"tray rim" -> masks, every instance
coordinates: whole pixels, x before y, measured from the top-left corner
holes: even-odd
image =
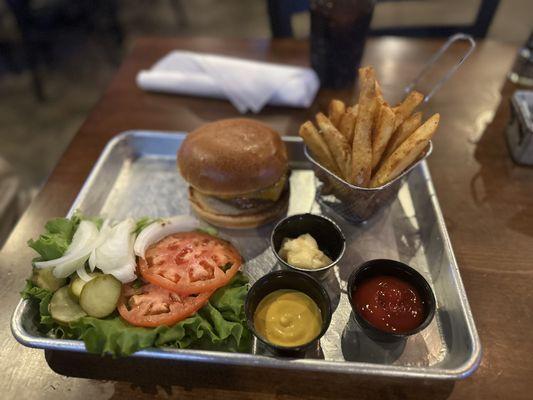
[[[472,350],[468,359],[462,364],[454,368],[415,367],[354,362],[329,361],[318,359],[287,359],[243,353],[233,353],[203,350],[150,348],[133,353],[130,357],[159,359],[177,361],[191,361],[217,363],[230,365],[320,372],[324,370],[331,373],[354,374],[372,376],[448,380],[464,379],[472,374],[481,363],[482,351],[479,337],[455,256],[426,160],[424,160],[415,168],[420,168],[425,181],[443,240],[443,245],[450,259],[451,275],[457,288],[465,318],[468,334],[472,341]],[[11,319],[11,331],[17,341],[27,347],[48,350],[70,351],[82,353],[88,353],[82,340],[56,339],[33,335],[24,329],[22,323],[22,316],[27,307],[31,307],[30,300],[21,299],[17,305]],[[141,136],[155,138],[184,137],[187,133],[178,131],[136,130],[127,130],[116,135],[107,142],[66,215],[71,216],[88,191],[108,156],[118,144],[130,137]],[[302,138],[294,136],[282,136],[283,141],[303,144]]]

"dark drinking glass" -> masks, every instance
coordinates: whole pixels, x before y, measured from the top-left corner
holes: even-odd
[[[367,33],[369,29],[374,7],[375,0],[310,0],[311,24],[311,63],[313,68],[317,73],[323,87],[334,88],[342,88],[354,83],[363,52]]]

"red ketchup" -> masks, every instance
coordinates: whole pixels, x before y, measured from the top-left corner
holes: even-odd
[[[376,328],[385,332],[398,333],[402,333],[410,331],[421,325],[425,317],[424,303],[415,287],[409,283],[403,280],[393,276],[382,275],[369,278],[364,280],[357,286],[352,294],[352,300],[356,309],[363,318]]]

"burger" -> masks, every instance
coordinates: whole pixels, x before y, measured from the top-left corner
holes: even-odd
[[[182,176],[189,184],[189,200],[194,211],[203,219],[216,226],[235,228],[252,228],[277,219],[287,211],[289,195],[287,150],[278,133],[265,124],[249,119],[226,119],[204,125],[190,133],[183,142],[178,153],[178,167]]]

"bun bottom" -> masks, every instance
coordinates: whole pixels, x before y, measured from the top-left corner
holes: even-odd
[[[273,221],[279,218],[287,212],[289,201],[289,189],[285,190],[283,194],[278,201],[272,203],[272,206],[255,213],[245,213],[238,215],[226,215],[217,213],[203,206],[204,205],[195,198],[194,190],[189,189],[189,199],[193,210],[200,218],[213,225],[218,227],[242,229],[253,228],[260,226]]]

